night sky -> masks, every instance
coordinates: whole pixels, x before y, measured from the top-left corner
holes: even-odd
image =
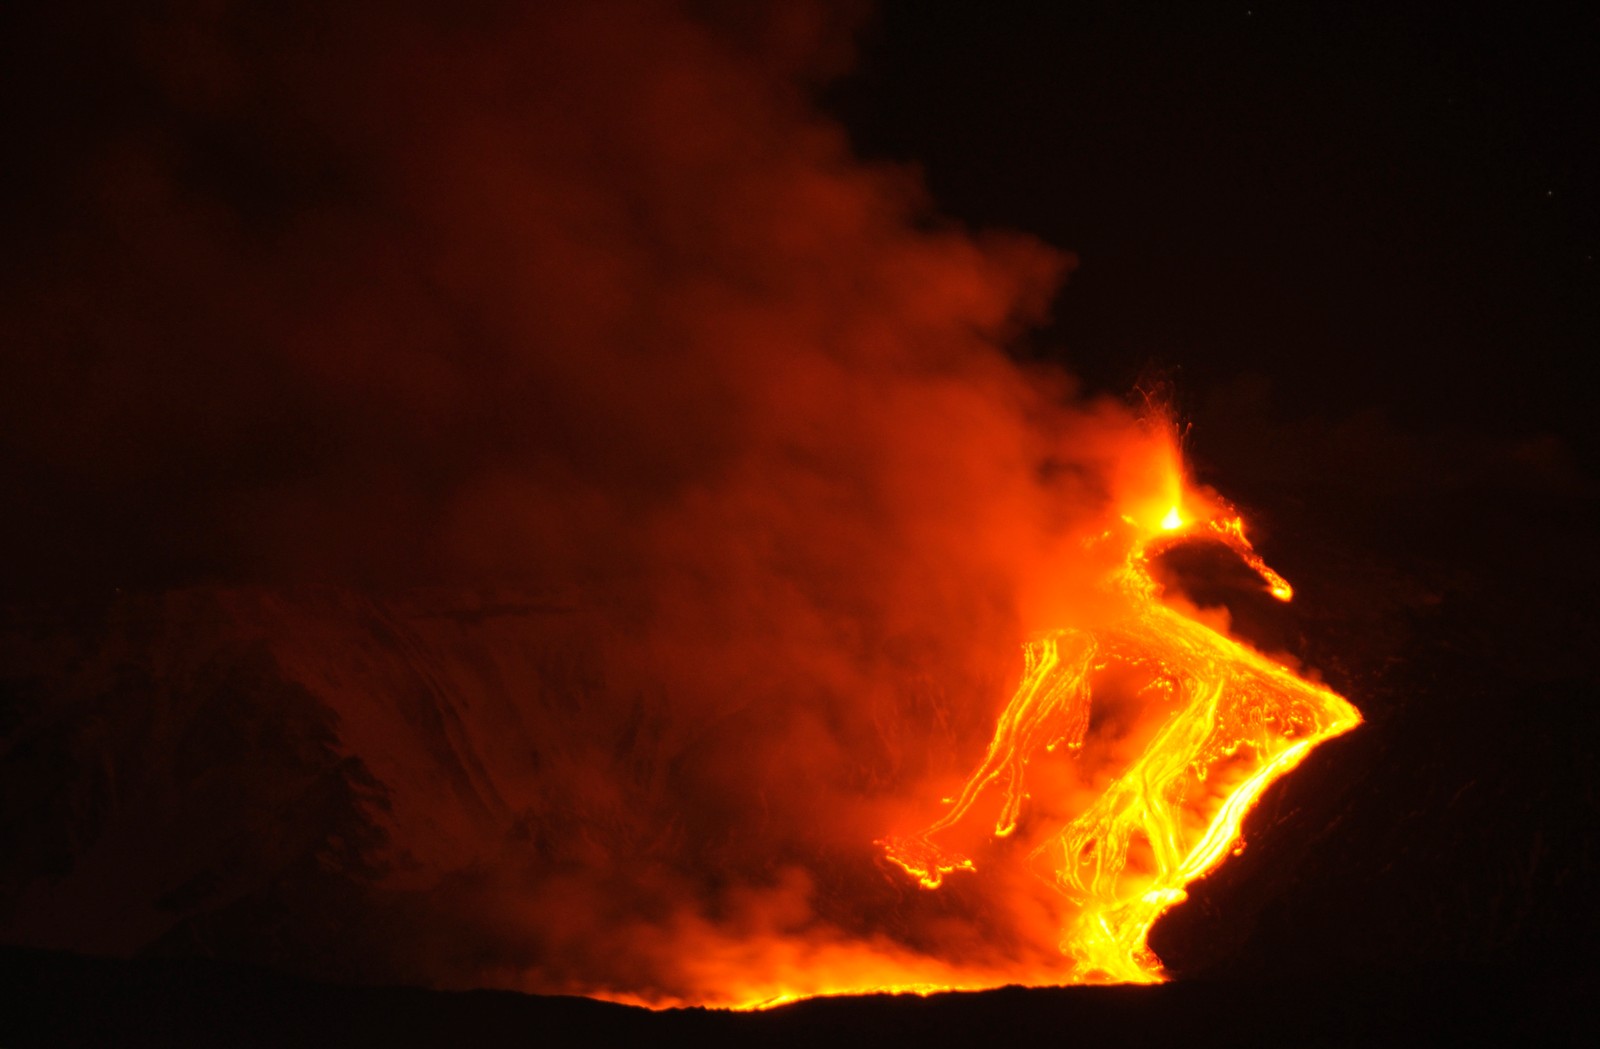
[[[1076,253],[1081,264],[1059,300],[1055,324],[1037,338],[1036,352],[1062,358],[1097,387],[1125,389],[1152,363],[1167,368],[1193,398],[1231,383],[1264,382],[1284,418],[1375,412],[1405,430],[1559,436],[1591,464],[1597,439],[1590,387],[1576,379],[1600,334],[1600,216],[1595,187],[1600,89],[1591,64],[1600,22],[1578,8],[1466,5],[1443,13],[1415,5],[1055,4],[996,11],[887,3],[864,39],[862,67],[830,95],[866,153],[919,163],[940,206],[970,223],[1023,228]]]
[[[1368,725],[1320,751],[1251,818],[1251,847],[1156,928],[1151,943],[1177,974],[1229,981],[1323,973],[1456,971],[1593,982],[1600,742],[1599,433],[1590,359],[1600,344],[1600,16],[1574,5],[1364,5],[1069,3],[1017,5],[652,3],[452,6],[417,3],[181,3],[151,14],[115,4],[12,4],[0,19],[0,134],[9,158],[0,174],[0,537],[7,630],[0,783],[13,807],[0,928],[23,929],[18,887],[63,863],[51,828],[106,793],[32,787],[84,758],[65,685],[16,653],[66,651],[152,594],[325,586],[364,596],[505,585],[596,614],[638,658],[617,679],[673,697],[687,723],[756,679],[788,717],[698,738],[712,772],[672,786],[707,805],[701,839],[738,841],[734,784],[816,721],[845,739],[899,701],[892,675],[931,667],[951,694],[985,685],[1048,588],[1024,557],[1041,505],[1073,522],[1095,505],[1102,446],[1126,439],[1135,387],[1171,395],[1197,477],[1240,504],[1267,559],[1299,588],[1284,610],[1211,563],[1172,561],[1165,577],[1201,601],[1227,605],[1240,635],[1301,662],[1359,706]],[[419,918],[420,929],[490,928],[461,954],[518,957],[493,908],[518,895],[486,877],[466,905]],[[1044,416],[1068,445],[1060,487],[1036,459]],[[168,954],[243,928],[262,907],[158,944]],[[569,722],[599,739],[618,728],[601,703]],[[434,981],[428,958],[365,978]],[[795,759],[795,783],[832,783],[820,759]],[[755,623],[785,623],[780,655]],[[771,826],[800,825],[798,802]]]

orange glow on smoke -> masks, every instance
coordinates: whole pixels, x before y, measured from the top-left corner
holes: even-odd
[[[778,929],[735,932],[707,921],[676,928],[662,941],[685,985],[719,990],[679,994],[599,990],[599,996],[646,1006],[703,1005],[757,1010],[812,996],[878,992],[923,994],[1004,986],[1161,982],[1164,970],[1145,940],[1161,913],[1186,899],[1186,886],[1242,849],[1240,825],[1264,789],[1296,767],[1316,745],[1358,726],[1362,717],[1344,698],[1168,604],[1152,572],[1152,560],[1178,544],[1217,543],[1250,566],[1272,597],[1288,601],[1293,589],[1254,551],[1239,514],[1211,491],[1185,483],[1175,432],[1164,423],[1122,462],[1123,486],[1098,528],[1073,538],[1080,562],[1099,571],[1099,598],[1067,609],[1082,622],[1063,623],[1026,641],[1020,682],[999,717],[975,767],[943,802],[944,812],[917,831],[915,809],[901,809],[906,826],[878,841],[885,879],[906,889],[898,911],[879,917],[885,933],[790,936]],[[967,939],[907,936],[905,929],[959,928]],[[925,816],[938,794],[918,805]]]

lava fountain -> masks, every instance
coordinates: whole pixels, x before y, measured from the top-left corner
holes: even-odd
[[[940,817],[918,833],[891,836],[880,842],[886,857],[930,892],[979,868],[973,858],[946,839],[972,840],[972,823],[992,821],[991,842],[1025,832],[1027,867],[1052,889],[1063,964],[1023,979],[1030,983],[1149,983],[1163,980],[1162,966],[1145,941],[1160,914],[1186,898],[1185,887],[1241,848],[1241,822],[1263,790],[1298,765],[1314,747],[1361,724],[1360,714],[1346,699],[1165,602],[1152,568],[1155,557],[1182,543],[1217,543],[1246,563],[1274,599],[1290,601],[1292,586],[1257,555],[1233,506],[1185,480],[1175,432],[1165,424],[1160,494],[1139,497],[1086,546],[1115,549],[1114,567],[1101,584],[1119,599],[1120,614],[1094,628],[1066,627],[1037,635],[1026,643],[1024,673],[980,761]],[[1052,827],[1041,827],[1035,810],[1070,811],[1074,792],[1059,767],[1094,749],[1091,729],[1102,701],[1123,709],[1113,721],[1145,728],[1120,733],[1120,739],[1143,742],[1087,803]]]

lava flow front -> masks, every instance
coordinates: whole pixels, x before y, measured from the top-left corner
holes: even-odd
[[[1164,972],[1145,939],[1159,915],[1186,897],[1185,887],[1239,848],[1241,821],[1264,789],[1296,766],[1317,744],[1358,726],[1361,716],[1347,700],[1167,604],[1152,571],[1152,559],[1179,543],[1218,543],[1246,563],[1276,600],[1290,601],[1293,589],[1253,550],[1238,514],[1221,499],[1186,485],[1173,439],[1167,449],[1163,498],[1130,508],[1091,545],[1116,544],[1121,557],[1103,584],[1121,599],[1122,613],[1101,627],[1056,629],[1026,643],[1024,674],[982,758],[942,816],[921,832],[882,841],[886,856],[929,891],[980,868],[968,851],[942,839],[974,840],[969,824],[993,821],[990,840],[1024,837],[1026,863],[1059,897],[1044,909],[1058,920],[1062,969],[1039,973],[1041,983],[1159,982]],[[1086,796],[1063,766],[1085,752],[1120,746],[1128,757],[1096,782],[1097,793]],[[1103,706],[1111,708],[1108,732],[1096,726]]]

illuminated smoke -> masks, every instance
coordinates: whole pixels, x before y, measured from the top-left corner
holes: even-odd
[[[934,212],[913,170],[859,161],[810,93],[847,61],[854,16],[825,4],[779,5],[755,18],[741,6],[577,2],[451,5],[199,4],[159,18],[108,11],[97,32],[112,45],[85,84],[36,74],[98,117],[78,144],[40,138],[39,169],[54,173],[32,230],[39,264],[4,287],[5,483],[27,510],[4,521],[18,593],[192,587],[151,606],[178,632],[217,622],[269,649],[273,668],[333,710],[338,743],[381,785],[374,875],[324,932],[296,932],[335,974],[671,1001],[739,1001],[827,973],[830,987],[983,981],[1038,947],[986,922],[979,895],[923,895],[880,857],[873,840],[920,817],[930,786],[960,775],[983,745],[1030,632],[1104,622],[1122,607],[1097,587],[1106,567],[1082,545],[1132,491],[1161,491],[1164,444],[1120,405],[1080,401],[1068,376],[1015,364],[1003,344],[1042,316],[1071,259],[1023,235],[970,231]],[[32,914],[70,914],[70,887],[26,898]]]

